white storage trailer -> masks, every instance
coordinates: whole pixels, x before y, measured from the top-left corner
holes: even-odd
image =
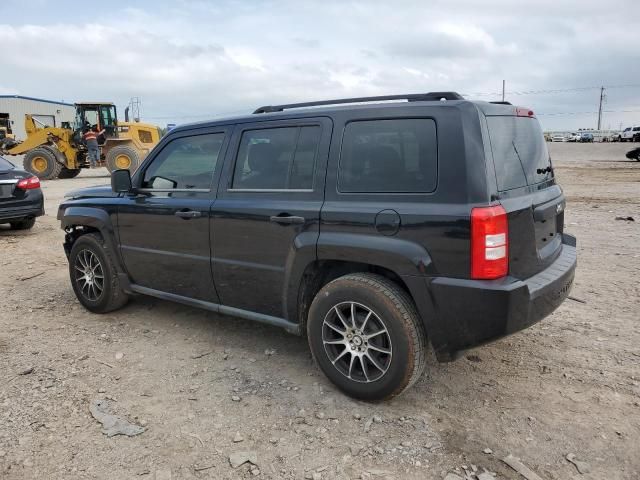
[[[73,104],[56,101],[16,95],[0,95],[0,118],[8,118],[11,131],[15,136],[17,140],[26,140],[26,135],[24,124],[25,114],[31,114],[36,121],[48,126],[57,127],[62,127],[64,121],[70,124],[74,121],[75,113],[75,108]]]

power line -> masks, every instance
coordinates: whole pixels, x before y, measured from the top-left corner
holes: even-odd
[[[506,94],[511,95],[528,95],[547,94],[562,93],[581,92],[591,90],[597,90],[601,88],[609,89],[632,88],[640,87],[640,84],[621,84],[617,85],[591,86],[565,88],[545,89],[532,90],[514,91],[507,91]],[[494,96],[498,97],[501,96],[502,92],[476,92],[474,93],[463,94],[463,96]]]
[[[582,92],[591,90],[608,89],[633,88],[640,87],[640,83],[635,84],[626,84],[595,86],[589,86],[565,88],[530,90],[522,91],[488,92],[462,93],[463,97],[476,97],[487,96],[500,97],[503,95],[517,95],[515,96],[528,95],[566,93]],[[246,114],[250,112],[250,108],[228,112],[182,115],[145,116],[146,119],[155,120],[169,120],[212,119],[218,117]],[[560,112],[558,113],[537,113],[537,115],[543,115],[547,116],[558,115],[585,115],[598,114],[598,112]],[[635,113],[639,110],[603,110],[603,113]]]
[[[580,115],[596,115],[600,112],[596,111],[586,111],[584,112],[562,112],[544,113],[540,113],[536,112],[536,116],[557,116]],[[640,112],[640,110],[602,110],[602,113],[636,113]]]

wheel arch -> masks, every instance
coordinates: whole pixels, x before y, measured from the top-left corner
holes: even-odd
[[[116,233],[108,212],[102,209],[83,206],[71,206],[60,210],[58,217],[61,223],[61,228],[66,232],[64,246],[66,255],[69,256],[74,243],[83,235],[90,233],[98,233],[104,241],[105,247],[111,250],[119,274],[125,274],[126,271],[117,247]]]
[[[324,285],[338,276],[359,272],[378,273],[394,281],[408,292],[414,303],[419,304],[414,297],[417,293],[410,288],[402,277],[409,276],[423,276],[433,271],[431,256],[421,245],[399,238],[377,235],[367,235],[337,232],[322,232],[319,236],[315,233],[305,232],[295,239],[285,267],[285,278],[282,302],[284,312],[288,320],[304,325],[309,306],[314,296]]]
[[[408,294],[415,304],[414,293],[412,289],[402,276],[390,269],[380,265],[355,261],[349,261],[338,259],[325,259],[312,261],[306,265],[296,282],[290,282],[287,297],[287,314],[289,320],[299,324],[301,332],[305,332],[307,317],[312,301],[320,290],[331,281],[342,276],[355,273],[372,273],[380,275],[392,281]]]
[[[283,293],[283,301],[284,311],[288,320],[298,324],[301,332],[305,331],[308,312],[313,299],[323,286],[335,278],[352,273],[376,273],[391,280],[406,292],[416,307],[424,325],[429,341],[435,345],[440,345],[442,336],[436,308],[429,291],[429,277],[438,275],[429,252],[421,245],[403,239],[378,235],[367,235],[337,232],[323,232],[317,237],[298,237],[287,261],[285,287]],[[446,356],[438,352],[439,360],[444,361]]]

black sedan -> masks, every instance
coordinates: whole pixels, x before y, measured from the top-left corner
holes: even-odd
[[[629,151],[626,153],[626,157],[633,160],[640,161],[640,147],[634,149]]]
[[[38,177],[22,170],[17,169],[12,163],[0,156],[0,224],[10,224],[11,228],[20,230],[31,229],[35,223],[35,218],[44,214],[44,201]]]

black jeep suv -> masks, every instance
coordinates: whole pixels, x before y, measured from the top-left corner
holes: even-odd
[[[452,91],[262,107],[251,115],[178,127],[165,136],[132,177],[126,170],[113,173],[112,185],[75,191],[59,208],[72,286],[80,302],[92,312],[107,312],[123,306],[130,294],[144,294],[280,327],[307,336],[313,356],[328,378],[349,395],[364,399],[383,399],[399,394],[417,380],[424,368],[427,339],[441,362],[454,359],[459,352],[528,327],[553,312],[569,294],[576,266],[575,238],[563,233],[564,194],[556,182],[541,128],[532,111],[505,103],[469,102]]]

